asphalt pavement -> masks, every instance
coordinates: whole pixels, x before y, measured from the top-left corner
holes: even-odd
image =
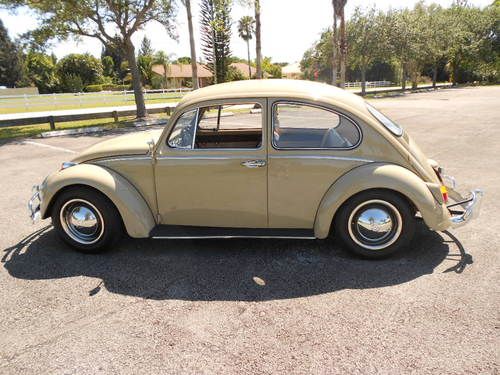
[[[416,140],[429,157],[438,161],[458,182],[461,191],[480,186],[486,191],[480,218],[463,228],[444,233],[432,232],[420,224],[411,248],[389,259],[378,261],[361,260],[342,250],[333,240],[316,241],[298,240],[127,240],[108,253],[92,256],[77,253],[60,242],[47,221],[31,225],[25,208],[33,185],[92,143],[115,136],[114,131],[72,137],[17,139],[0,143],[0,245],[2,260],[0,271],[0,374],[7,374],[186,373],[278,373],[301,374],[352,373],[499,374],[499,322],[500,300],[499,288],[500,136],[500,86],[440,90],[436,92],[409,94],[397,98],[375,99],[370,102],[401,124]]]

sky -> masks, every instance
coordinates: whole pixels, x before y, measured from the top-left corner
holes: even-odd
[[[319,37],[322,31],[329,27],[332,22],[333,14],[331,0],[261,0],[262,40],[262,52],[264,56],[270,56],[274,62],[299,62],[305,50],[309,48]],[[150,39],[155,50],[163,50],[174,58],[190,55],[187,17],[184,8],[179,5],[176,21],[178,41],[170,39],[162,27],[156,23],[149,23],[145,29],[136,33],[133,41],[137,48],[145,34]],[[0,18],[13,38],[37,26],[37,18],[25,10],[14,13],[0,8]],[[96,56],[100,56],[102,45],[98,40],[91,38],[84,38],[80,41],[73,41],[55,42],[47,51],[55,53],[58,58],[70,53],[83,53],[87,52]],[[347,19],[356,7],[369,8],[376,4],[377,9],[382,9],[412,7],[418,0],[347,0],[346,13]],[[232,14],[233,22],[231,46],[233,55],[246,58],[246,43],[237,36],[237,20],[245,15],[253,15],[252,10],[241,6],[235,1]],[[195,31],[195,40],[199,42],[199,0],[192,1],[193,20]],[[469,0],[470,4],[482,7],[492,4],[492,0]],[[449,6],[453,0],[433,0],[425,3],[435,2],[443,6]],[[255,38],[251,42],[251,55],[255,58]],[[197,57],[201,56],[198,43],[197,48]]]

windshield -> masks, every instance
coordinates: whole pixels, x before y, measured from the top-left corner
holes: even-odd
[[[396,136],[401,136],[403,133],[403,128],[388,118],[371,105],[367,104],[367,107],[370,113],[383,125]]]

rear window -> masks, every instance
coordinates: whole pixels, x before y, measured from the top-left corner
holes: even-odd
[[[370,113],[383,125],[396,136],[401,136],[403,133],[403,128],[399,125],[391,120],[371,105],[367,104],[367,107]]]
[[[347,149],[354,148],[360,141],[361,134],[357,126],[349,119],[342,115],[327,109],[302,103],[292,102],[276,103],[273,107],[273,144],[275,148],[284,149]]]

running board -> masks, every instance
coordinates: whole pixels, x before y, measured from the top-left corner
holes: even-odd
[[[266,238],[315,239],[314,233],[312,229],[290,229],[286,228],[282,229],[266,228],[238,228],[216,227],[183,226],[171,225],[157,225],[150,233],[150,237],[154,239],[191,239],[214,238],[220,239],[239,238]]]

